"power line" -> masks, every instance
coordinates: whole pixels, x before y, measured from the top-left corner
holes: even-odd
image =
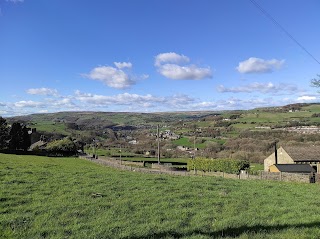
[[[297,40],[277,21],[264,9],[254,0],[250,0],[253,5],[260,10],[262,14],[263,14],[270,20],[279,28],[293,41],[304,51],[320,65],[320,61],[312,54]]]

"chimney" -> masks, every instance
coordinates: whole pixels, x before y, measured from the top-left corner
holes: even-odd
[[[277,149],[277,143],[276,142],[274,143],[275,149],[274,147],[275,155],[275,164],[278,164],[278,160]]]

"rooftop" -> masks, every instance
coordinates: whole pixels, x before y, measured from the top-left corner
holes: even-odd
[[[284,148],[284,149],[290,156],[295,162],[320,162],[320,147],[318,146],[287,146],[282,148]]]

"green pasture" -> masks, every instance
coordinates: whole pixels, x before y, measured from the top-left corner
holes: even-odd
[[[312,122],[313,122],[314,118],[311,118],[312,114],[318,112],[320,112],[320,107],[318,106],[307,106],[309,107],[304,107],[303,110],[296,112],[287,112],[283,113],[277,112],[268,112],[258,111],[243,113],[241,117],[242,118],[237,119],[236,122],[247,122],[247,124],[252,123],[250,122],[263,123],[270,124],[281,123],[293,120],[295,119],[300,120],[306,120]]]
[[[103,148],[99,148],[87,147],[85,150],[86,153],[91,155],[95,152],[98,156],[119,156],[120,154],[120,148],[109,148],[111,149]],[[136,154],[126,151],[125,147],[124,149],[123,147],[121,150],[121,155],[125,157],[128,156],[132,157],[135,156],[136,156]]]
[[[76,158],[51,158],[31,156],[0,155],[0,238],[49,238],[53,239],[70,238],[130,238],[134,239],[153,238],[202,238],[262,238],[320,238],[320,209],[318,205],[320,190],[319,185],[313,184],[236,180],[196,176],[187,177],[163,175],[145,174],[134,172],[121,171]]]
[[[151,158],[139,157],[122,157],[123,162],[124,161],[141,162],[145,161],[154,162],[158,162],[158,159],[155,157]],[[182,163],[187,164],[187,161],[190,159],[184,158],[160,158],[160,162],[163,163],[171,163],[173,164],[178,163]]]
[[[180,139],[176,140],[173,141],[174,144],[178,146],[183,146],[191,148],[191,149],[195,147],[201,149],[205,148],[205,142],[203,143],[196,143],[194,146],[194,138],[192,137],[181,137]]]
[[[42,121],[44,122],[39,122],[35,123],[32,127],[34,127],[38,130],[37,131],[49,132],[53,133],[57,133],[65,135],[70,135],[70,132],[68,132],[65,130],[66,128],[64,123],[56,123],[49,121]]]

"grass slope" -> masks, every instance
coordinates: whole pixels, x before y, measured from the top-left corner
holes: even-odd
[[[0,238],[131,238],[135,239],[150,238],[306,238],[320,238],[320,209],[318,205],[320,190],[319,185],[258,181],[244,181],[205,177],[175,177],[164,175],[152,175],[121,171],[73,158],[51,158],[31,156],[17,156],[0,154]]]

